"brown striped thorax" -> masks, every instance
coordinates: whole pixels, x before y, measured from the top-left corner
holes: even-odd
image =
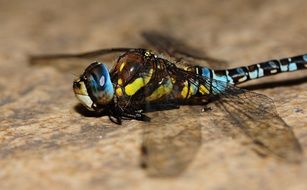
[[[105,64],[96,62],[91,64],[80,77],[80,78],[74,81],[73,87],[75,95],[85,107],[92,111],[97,111],[102,110],[110,105],[115,104],[121,107],[126,107],[132,99],[134,103],[134,106],[140,106],[146,102],[156,102],[166,100],[187,99],[198,93],[203,94],[210,93],[204,85],[198,86],[197,81],[193,83],[183,77],[178,73],[169,73],[168,67],[174,67],[176,66],[166,60],[159,57],[147,50],[141,49],[133,51],[128,51],[119,57],[114,68],[109,71],[108,70]],[[182,67],[186,70],[195,70],[195,68],[189,67]]]

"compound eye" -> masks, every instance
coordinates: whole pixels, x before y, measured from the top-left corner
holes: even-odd
[[[89,66],[86,70],[84,74],[85,75],[87,76],[86,85],[87,90],[89,95],[93,100],[94,103],[101,104],[105,104],[109,102],[113,97],[114,91],[113,87],[107,67],[103,64],[99,63],[93,63],[93,64]]]

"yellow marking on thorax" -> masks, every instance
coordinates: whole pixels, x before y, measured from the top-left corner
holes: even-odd
[[[175,78],[171,78],[171,81],[174,85],[176,81],[176,79]]]
[[[172,92],[173,86],[173,85],[170,79],[168,79],[168,81],[164,84],[158,87],[150,96],[146,97],[146,101],[152,101],[157,100],[163,96],[166,95],[170,94],[171,90]]]
[[[122,88],[120,87],[119,86],[116,90],[116,95],[118,96],[122,96],[123,94]]]
[[[119,71],[121,72],[124,67],[126,64],[126,62],[123,62],[120,66]]]
[[[209,90],[203,85],[200,85],[199,87],[199,91],[202,95],[209,94]]]
[[[119,78],[118,80],[118,84],[121,85],[122,85],[123,81],[122,83],[122,79]]]
[[[146,51],[145,54],[146,58],[147,57],[151,56],[151,52],[150,51]]]
[[[140,77],[136,79],[132,82],[131,83],[126,85],[125,87],[125,91],[126,95],[131,96],[135,94],[139,89],[143,87],[148,83],[151,78],[153,71],[153,69],[150,69],[148,76],[142,77]]]
[[[189,66],[184,66],[183,69],[187,71],[192,71],[193,69]]]

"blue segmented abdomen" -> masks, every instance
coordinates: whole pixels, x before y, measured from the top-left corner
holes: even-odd
[[[208,68],[204,67],[201,68],[201,75],[205,77],[221,81],[228,83],[237,84],[245,82],[251,80],[280,73],[286,72],[290,72],[305,69],[307,69],[307,54],[301,55],[283,59],[277,60],[272,60],[248,66],[240,67],[231,69],[221,70],[212,70]]]

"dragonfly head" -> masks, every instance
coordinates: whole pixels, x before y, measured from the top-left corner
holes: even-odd
[[[73,89],[76,97],[87,109],[92,111],[96,111],[100,109],[105,105],[109,104],[113,100],[114,90],[112,82],[110,76],[109,72],[105,64],[95,62],[89,65],[81,76],[73,82]]]

